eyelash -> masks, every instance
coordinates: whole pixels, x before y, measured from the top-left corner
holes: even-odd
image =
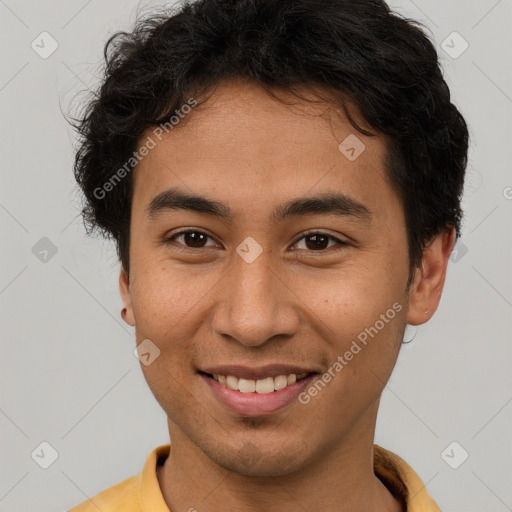
[[[348,245],[347,243],[342,241],[331,235],[318,231],[312,231],[303,234],[291,245],[295,245],[306,237],[314,235],[320,235],[328,238],[328,239],[336,241],[338,243],[338,247],[333,248],[333,247],[318,250],[318,251],[303,249],[307,252],[313,253],[316,252],[321,253],[325,252],[330,249],[335,251],[339,250]],[[197,233],[205,235],[209,238],[213,240],[213,237],[202,231],[189,229],[176,233],[171,236],[164,239],[164,243],[167,245],[173,245],[176,238],[185,234],[190,233]],[[181,246],[180,249],[181,250],[189,251],[187,250],[195,251],[207,248],[209,247],[195,248],[189,247],[183,244],[177,244]]]

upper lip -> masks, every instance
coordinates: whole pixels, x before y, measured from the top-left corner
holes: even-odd
[[[271,364],[257,367],[256,366],[230,365],[223,365],[204,367],[200,368],[199,371],[213,375],[234,376],[245,379],[256,380],[283,375],[295,374],[298,375],[306,373],[318,373],[314,369],[299,365],[279,364]]]

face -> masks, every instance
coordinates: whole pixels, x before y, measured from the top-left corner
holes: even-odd
[[[373,433],[379,397],[394,366],[406,324],[410,298],[406,291],[409,267],[404,213],[400,200],[387,181],[384,165],[386,147],[384,137],[364,137],[327,104],[312,104],[293,98],[294,107],[274,99],[256,85],[228,82],[220,84],[207,103],[192,110],[181,124],[158,141],[135,170],[130,239],[130,275],[121,274],[121,291],[128,310],[127,320],[136,326],[137,343],[149,339],[161,352],[151,364],[141,366],[149,387],[169,418],[171,438],[189,442],[210,460],[239,473],[258,475],[279,475],[305,467],[344,441]],[[276,375],[307,373],[307,377],[278,391],[246,393],[233,390],[205,374],[241,377],[244,383],[230,379],[231,384],[266,390],[272,381],[277,389],[285,384]],[[212,203],[179,200],[178,194],[201,197]],[[350,136],[353,143],[339,148],[340,143]],[[354,145],[354,135],[363,145]]]

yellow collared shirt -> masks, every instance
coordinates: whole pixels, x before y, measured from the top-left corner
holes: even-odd
[[[162,462],[170,454],[170,444],[159,446],[150,453],[140,474],[129,478],[87,500],[68,511],[69,512],[118,512],[170,512],[164,500],[156,474],[156,469],[158,462]],[[374,445],[374,453],[379,455],[378,459],[391,462],[398,469],[400,476],[408,490],[407,512],[441,512],[441,510],[428,494],[424,485],[418,476],[406,462],[395,454],[377,445]],[[395,481],[399,480],[398,476],[382,465],[378,463],[377,458],[374,467],[375,474],[383,481]]]

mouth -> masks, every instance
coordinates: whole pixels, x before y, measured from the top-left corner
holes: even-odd
[[[204,372],[199,372],[222,385],[234,391],[238,391],[242,393],[249,393],[266,394],[279,391],[304,379],[317,372],[306,372],[298,375],[294,373],[278,375],[274,377],[270,376],[259,379],[249,379],[231,375],[212,374]]]
[[[298,373],[282,373],[274,376],[270,375],[265,376],[259,371],[259,378],[247,378],[252,371],[240,372],[211,373],[199,370],[198,374],[218,403],[231,412],[241,416],[251,417],[271,415],[296,402],[299,395],[320,373],[313,371]]]

